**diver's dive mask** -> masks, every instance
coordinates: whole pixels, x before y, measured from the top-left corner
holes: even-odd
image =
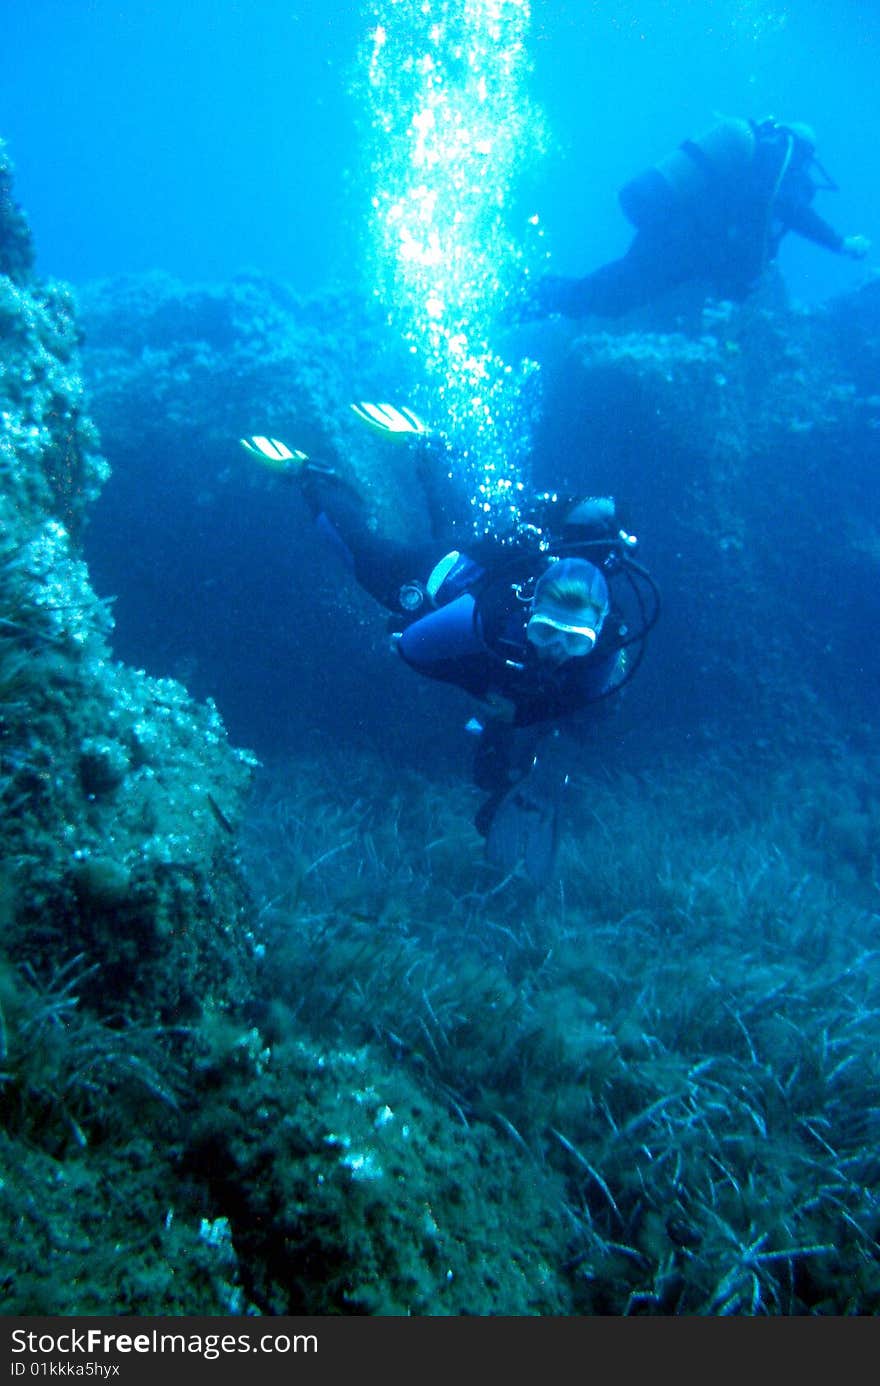
[[[528,641],[539,651],[555,648],[566,658],[581,657],[590,653],[596,643],[603,615],[596,609],[589,617],[595,624],[576,624],[560,619],[548,610],[542,610],[530,616],[526,632]]]
[[[597,638],[597,632],[592,629],[565,630],[534,616],[528,623],[527,632],[527,640],[539,651],[556,650],[564,659],[582,657],[590,653],[594,646]]]
[[[590,653],[595,645],[610,606],[607,584],[600,570],[583,558],[567,558],[556,562],[540,577],[535,587],[530,617],[526,629],[527,640],[539,651],[552,652],[562,659],[582,657]],[[581,588],[575,604],[562,599],[560,585],[575,583]]]

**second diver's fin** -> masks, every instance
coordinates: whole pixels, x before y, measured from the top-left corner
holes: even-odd
[[[511,788],[501,800],[493,816],[487,833],[486,856],[493,865],[505,871],[515,871],[520,865],[535,888],[540,889],[549,883],[555,870],[560,834],[560,813],[563,794],[569,779],[549,757],[545,760],[539,756],[528,774]]]

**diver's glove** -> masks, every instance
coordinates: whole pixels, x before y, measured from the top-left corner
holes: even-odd
[[[307,473],[319,473],[323,475],[336,476],[334,469],[326,464],[310,459],[306,453],[297,449],[292,450],[280,440],[261,435],[253,435],[239,440],[245,450],[268,468],[293,479],[302,479]]]
[[[870,251],[871,243],[867,237],[858,234],[845,237],[841,245],[841,253],[853,259],[864,259]]]
[[[357,417],[384,435],[396,438],[403,438],[415,436],[430,436],[430,431],[426,425],[413,411],[406,407],[399,407],[386,403],[376,403],[360,401],[350,405]]]

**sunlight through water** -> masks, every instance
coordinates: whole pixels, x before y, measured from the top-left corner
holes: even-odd
[[[530,15],[530,0],[368,0],[370,30],[364,51],[369,111],[372,208],[369,266],[373,291],[423,367],[423,392],[430,423],[444,432],[460,466],[466,467],[476,530],[503,534],[516,525],[529,439],[528,395],[537,369],[531,362],[506,363],[491,344],[499,313],[522,268],[523,254],[508,223],[513,189],[525,163],[539,155],[543,146],[542,118],[529,99],[526,85],[530,70],[526,46]]]

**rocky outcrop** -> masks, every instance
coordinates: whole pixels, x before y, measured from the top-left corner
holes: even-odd
[[[0,310],[3,316],[0,386],[0,565],[0,776],[6,957],[45,971],[82,952],[99,967],[92,988],[111,987],[127,1016],[162,1018],[195,1013],[206,984],[231,1000],[241,995],[247,971],[246,897],[231,855],[232,836],[250,780],[254,758],[229,746],[217,709],[195,703],[179,683],[148,678],[114,660],[111,649],[112,616],[92,588],[80,541],[88,513],[108,473],[95,427],[85,411],[76,316],[69,291],[24,274],[21,217],[7,202],[0,237],[19,269],[0,279]]]

